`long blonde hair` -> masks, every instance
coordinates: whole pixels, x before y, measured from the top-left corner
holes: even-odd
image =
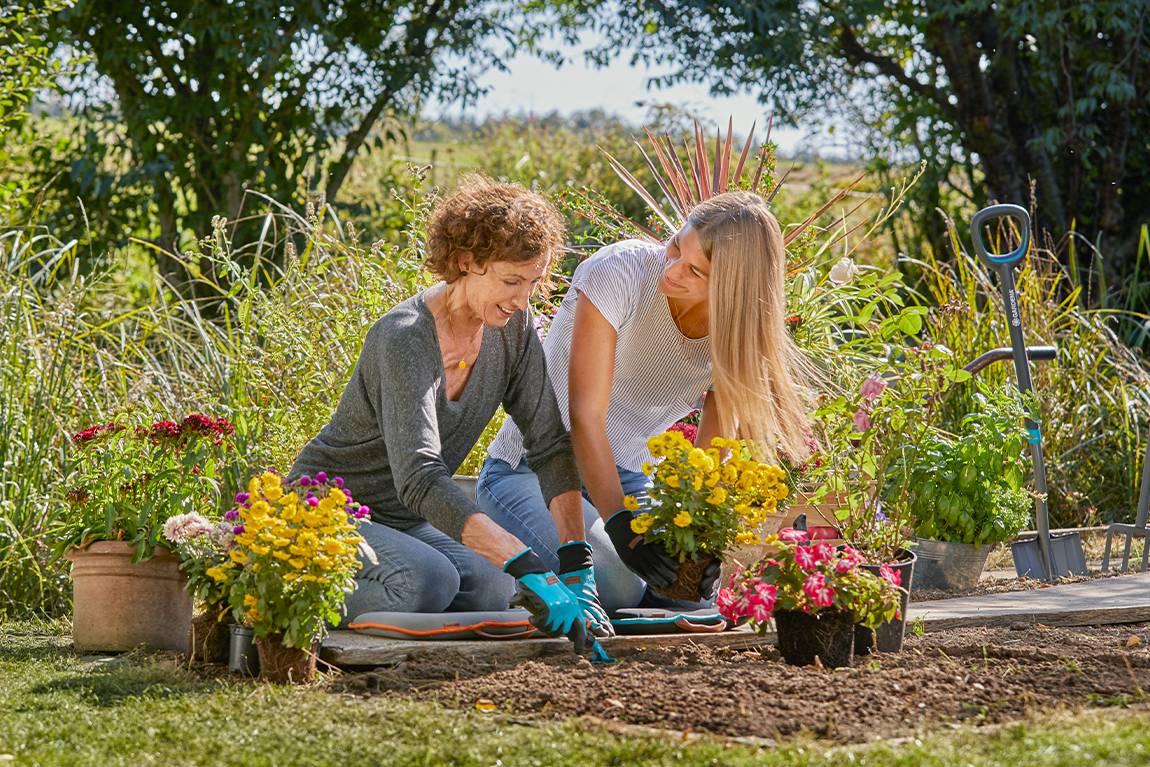
[[[779,224],[761,196],[745,191],[723,193],[700,203],[687,216],[711,265],[709,292],[709,328],[713,383],[722,433],[755,441],[769,457],[782,453],[787,459],[802,460],[811,453],[808,407],[812,390],[812,367],[792,339],[786,326],[785,249]]]

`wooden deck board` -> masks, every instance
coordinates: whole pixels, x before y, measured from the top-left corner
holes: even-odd
[[[1006,626],[1021,623],[1061,626],[1118,624],[1150,621],[1150,573],[1139,573],[1032,590],[912,603],[908,611],[908,621],[912,623],[921,618],[924,631],[937,631],[966,626]],[[391,666],[420,653],[456,653],[472,657],[494,657],[525,659],[572,652],[567,639],[541,639],[466,641],[416,641],[381,638],[350,631],[333,631],[324,643],[320,656],[327,662],[341,666]],[[716,634],[672,634],[617,637],[605,641],[604,646],[609,654],[638,648],[698,644],[714,647],[749,648],[774,644],[773,633],[759,638],[744,626],[732,631]]]

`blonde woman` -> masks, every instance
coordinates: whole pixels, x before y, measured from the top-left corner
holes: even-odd
[[[647,592],[647,586],[664,586],[676,579],[678,563],[630,531],[631,512],[624,510],[624,495],[643,497],[647,480],[640,467],[651,458],[645,442],[695,409],[706,394],[696,443],[706,446],[714,436],[738,436],[756,441],[768,455],[777,450],[797,459],[807,455],[806,366],[786,327],[785,256],[780,227],[761,197],[747,192],[729,192],[704,201],[690,213],[687,223],[664,245],[631,239],[603,248],[578,267],[544,344],[549,374],[572,441],[584,489],[583,514],[602,606],[609,612],[623,607],[671,605]],[[492,444],[479,481],[478,502],[488,515],[537,551],[562,551],[563,538],[557,531],[572,529],[572,520],[541,513],[538,478],[523,461],[522,426],[511,416]],[[717,564],[704,574],[701,592],[712,596],[719,572]]]

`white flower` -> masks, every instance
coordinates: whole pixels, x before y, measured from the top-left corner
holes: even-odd
[[[837,261],[828,274],[830,280],[837,285],[844,285],[850,282],[857,276],[859,269],[853,260],[847,256]]]
[[[163,536],[174,543],[183,543],[205,534],[211,533],[213,529],[212,523],[205,517],[197,513],[188,513],[170,517],[163,525]]]

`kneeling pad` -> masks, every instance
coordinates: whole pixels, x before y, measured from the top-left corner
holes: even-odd
[[[538,630],[530,624],[528,611],[521,609],[500,611],[431,613],[397,612],[378,611],[361,614],[348,624],[348,629],[367,634],[395,639],[426,640],[516,639],[534,636]]]
[[[695,611],[679,611],[655,608],[623,608],[615,611],[615,617],[610,621],[618,635],[637,635],[679,633],[716,633],[724,631],[731,627],[731,623],[714,608],[707,608]]]

